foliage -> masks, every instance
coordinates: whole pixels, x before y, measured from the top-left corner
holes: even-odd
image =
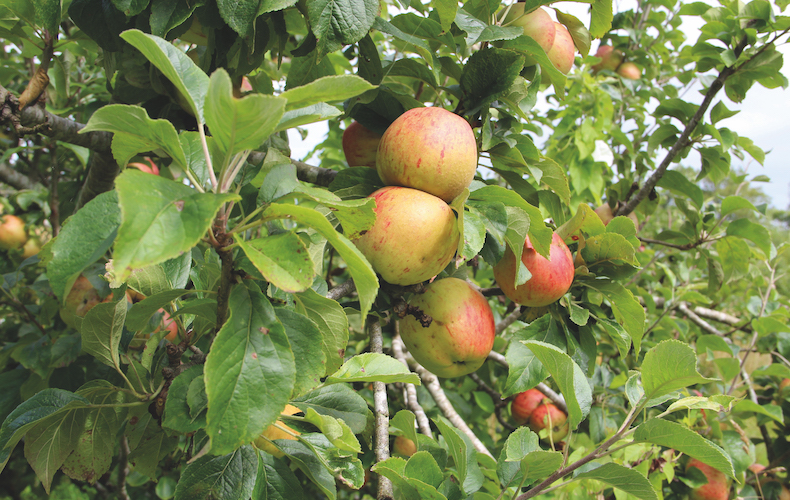
[[[787,423],[790,346],[787,213],[773,213],[738,168],[747,157],[762,163],[767,153],[724,123],[755,84],[771,89],[787,86],[777,45],[786,42],[790,23],[785,0],[717,3],[645,0],[616,13],[610,0],[591,2],[589,23],[549,6],[569,29],[579,52],[567,77],[520,27],[498,25],[499,1],[299,0],[227,1],[9,0],[0,5],[3,46],[1,210],[24,218],[29,237],[46,243],[36,256],[8,249],[0,260],[0,439],[1,495],[11,498],[207,498],[533,498],[684,498],[701,480],[683,467],[691,456],[734,478],[733,491],[742,498],[756,495],[761,486],[748,467],[760,461],[771,469],[790,465]],[[438,276],[463,278],[482,289],[493,309],[499,334],[487,362],[475,374],[441,381],[409,358],[396,331],[398,312],[418,288],[383,283],[352,241],[373,226],[375,203],[366,197],[382,185],[373,169],[346,166],[341,149],[341,132],[353,119],[379,134],[402,112],[425,104],[451,109],[474,127],[480,158],[476,180],[452,205],[463,237],[454,261]],[[545,256],[555,229],[575,255],[575,283],[558,302],[536,310],[512,304],[496,289],[492,269],[508,247],[520,255],[525,237]],[[572,432],[562,443],[511,424],[507,404],[514,395],[536,386],[567,412]],[[639,80],[589,68],[601,60],[588,54],[593,37],[616,46],[643,69]],[[319,168],[291,158],[287,131],[326,120],[329,132],[316,151]],[[271,425],[292,438],[271,441],[281,452],[277,457],[253,445]],[[418,445],[412,457],[389,456],[393,438],[404,435]],[[618,216],[637,213],[638,227],[625,216],[604,225],[592,209],[606,202]],[[91,295],[68,299],[81,274],[94,286]],[[174,318],[179,337],[167,342],[162,318]],[[61,312],[70,307],[84,307],[78,316]],[[287,403],[301,411],[283,415]],[[687,25],[701,25],[695,39]]]

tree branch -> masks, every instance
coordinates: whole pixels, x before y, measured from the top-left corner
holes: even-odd
[[[496,335],[500,334],[511,325],[517,321],[520,317],[523,311],[521,307],[517,307],[515,309],[498,323],[496,324],[495,329]]]
[[[415,385],[410,383],[405,383],[406,401],[406,406],[415,414],[417,422],[421,432],[425,435],[432,437],[430,422],[423,408],[419,403]],[[393,340],[392,345],[392,350],[395,358],[408,367],[408,362],[403,350],[404,345],[398,333]],[[399,323],[395,321],[396,332],[398,327]]]
[[[645,182],[635,196],[617,210],[615,216],[624,216],[633,212],[640,202],[649,196],[674,159],[681,150],[690,144],[689,138],[700,122],[718,92],[723,88],[725,81],[737,71],[736,67],[727,66],[721,70],[708,89],[702,102],[676,141],[669,150],[662,161],[653,173]],[[735,57],[739,57],[749,42],[745,35],[743,39],[733,50]]]
[[[731,343],[731,339],[727,338],[725,334],[714,327],[704,320],[688,307],[686,303],[681,303],[677,308],[684,314],[693,322],[701,328],[711,334],[724,338],[725,342]]]
[[[0,181],[18,190],[33,190],[42,186],[27,176],[17,171],[4,162],[0,162]]]
[[[476,450],[493,458],[492,454],[472,431],[461,416],[456,411],[447,397],[442,388],[437,376],[423,367],[412,358],[407,357],[410,366],[420,377],[424,385],[429,392],[444,415],[453,425],[467,436],[472,442]],[[403,341],[399,338],[394,338],[392,343]],[[405,345],[401,345],[401,350],[405,351]]]
[[[329,290],[326,296],[328,298],[336,301],[354,292],[356,288],[354,281],[350,279],[345,282]]]
[[[382,382],[374,382],[374,416],[375,420],[374,429],[374,449],[377,463],[387,460],[390,456],[389,441],[389,414],[386,390],[386,385]],[[383,338],[379,319],[373,315],[367,317],[366,326],[370,340],[370,351],[379,354],[383,353]],[[389,500],[394,499],[392,482],[383,475],[379,475],[377,500]]]
[[[79,209],[98,195],[113,189],[115,179],[120,172],[120,168],[114,159],[111,153],[105,152],[94,152],[91,156],[89,163],[89,170],[78,199],[77,205],[77,209]]]

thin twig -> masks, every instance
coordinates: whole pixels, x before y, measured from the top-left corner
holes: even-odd
[[[59,200],[58,187],[60,166],[57,157],[57,142],[52,140],[49,146],[51,168],[50,185],[50,198],[49,202],[50,206],[50,223],[52,230],[52,236],[53,238],[57,236],[59,232],[60,226],[59,220],[60,216],[59,209]]]
[[[386,385],[382,382],[373,382],[374,392],[374,449],[377,463],[385,461],[390,457],[389,440],[389,414],[386,390]],[[383,353],[383,338],[379,319],[373,315],[367,317],[366,326],[370,341],[370,351],[379,354]],[[379,474],[377,500],[388,500],[393,499],[393,488],[391,480]]]
[[[411,383],[404,383],[406,395],[406,406],[415,414],[417,423],[421,433],[430,437],[432,436],[429,420],[417,397],[416,386]],[[392,349],[394,357],[408,367],[408,362],[403,350],[404,345],[400,337],[397,333],[392,342]],[[395,321],[396,332],[399,323]]]
[[[504,428],[509,431],[513,432],[516,428],[506,421],[502,414],[502,409],[507,405],[507,401],[502,399],[501,394],[491,387],[475,373],[469,375],[471,379],[477,383],[479,387],[491,397],[494,402],[495,408],[494,412],[497,419]]]
[[[725,334],[714,327],[707,322],[690,309],[687,304],[682,302],[676,307],[694,323],[707,332],[723,338],[727,343],[731,343],[731,341]]]
[[[507,328],[518,320],[521,316],[523,311],[521,307],[517,307],[513,311],[502,319],[495,327],[496,335],[499,335]]]
[[[326,296],[328,298],[336,301],[354,292],[356,288],[354,281],[350,278],[349,280],[329,290]]]
[[[128,441],[126,436],[122,436],[120,444],[121,452],[119,459],[118,486],[118,498],[122,500],[130,500],[126,487],[126,479],[130,471],[128,460],[128,456],[130,452]]]

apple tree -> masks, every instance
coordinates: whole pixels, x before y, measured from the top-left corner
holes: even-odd
[[[764,161],[767,153],[728,124],[749,91],[762,86],[784,99],[781,50],[790,30],[786,0],[695,2],[641,0],[627,5],[605,0],[577,3],[404,0],[5,0],[0,4],[2,136],[0,140],[0,497],[9,498],[299,499],[303,498],[456,499],[600,498],[681,499],[711,491],[740,497],[778,498],[787,482],[790,366],[788,214],[773,208],[743,166]],[[411,182],[383,174],[375,159],[379,138],[404,112],[423,107],[442,108],[471,132],[477,153],[475,176],[440,205],[450,227],[417,216],[412,202],[396,203],[385,216],[372,194],[386,185]],[[462,293],[449,291],[424,300],[426,287],[452,277],[494,321],[495,337],[469,371],[431,373],[436,357],[474,344],[478,327],[464,327],[457,338],[408,351],[400,334],[401,319],[408,318],[411,337],[452,309]],[[433,143],[413,147],[413,135],[428,133],[419,119],[399,129],[387,165],[415,152],[440,160],[462,148],[456,130],[432,124]],[[396,284],[380,278],[384,266],[441,259],[438,271]],[[306,163],[288,143],[312,123],[325,123],[327,132]],[[529,389],[539,389],[540,419],[511,415],[510,402]],[[504,282],[516,289],[541,282],[548,288],[535,303],[503,292]],[[357,241],[377,231],[387,243],[375,258]],[[561,265],[569,281],[558,286],[545,266]],[[571,258],[546,260],[556,239]],[[444,189],[448,181],[431,179],[421,190]],[[445,251],[424,251],[435,238]]]

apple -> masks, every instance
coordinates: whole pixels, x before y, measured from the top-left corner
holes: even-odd
[[[606,227],[614,217],[614,212],[607,202],[603,204],[594,210],[601,220]],[[637,230],[639,230],[639,221],[637,216],[635,212],[632,212],[627,215],[633,222]]]
[[[474,133],[468,122],[461,117],[445,109],[437,107],[423,107],[410,109],[397,118],[384,133],[378,147],[376,163],[377,172],[384,184],[408,187],[427,192],[449,203],[469,186],[475,175],[477,166],[477,148]]]
[[[538,406],[542,403],[545,398],[545,395],[537,389],[534,388],[518,394],[511,403],[511,413],[514,419],[519,425],[523,425],[527,423],[531,415]]]
[[[27,240],[22,248],[22,258],[26,259],[30,257],[39,253],[43,245],[40,239],[36,237],[32,237]]]
[[[493,346],[496,333],[493,313],[485,297],[463,280],[455,278],[445,278],[429,284],[424,293],[414,295],[408,303],[412,306],[417,307],[432,318],[431,326],[425,327],[414,317],[408,316],[400,321],[400,332],[403,340],[415,360],[437,376],[447,378],[462,376],[473,372],[482,366]]]
[[[284,439],[293,440],[297,440],[297,437],[277,427],[273,424],[263,431],[260,437],[254,441],[254,445],[259,449],[279,458],[283,457],[284,453],[275,445],[269,442],[271,440]],[[293,415],[302,411],[297,407],[287,404],[282,413],[289,415]],[[278,420],[279,425],[286,428],[296,435],[301,434]]]
[[[641,78],[641,71],[637,65],[632,62],[626,62],[621,64],[617,70],[617,72],[620,76],[624,78],[633,80],[637,80]]]
[[[12,215],[4,215],[0,217],[0,249],[5,250],[18,250],[24,246],[28,239],[25,229],[25,224],[23,220],[16,216]]]
[[[432,278],[444,269],[451,261],[457,248],[460,236],[454,211],[442,199],[419,190],[395,186],[390,186],[380,189],[370,195],[376,202],[376,220],[372,228],[353,241],[384,281],[403,286],[416,284]]]
[[[542,7],[525,14],[525,3],[519,2],[511,5],[509,9],[504,9],[500,15],[501,24],[505,26],[518,26],[523,28],[524,34],[532,38],[543,48],[544,52],[548,53],[554,43],[556,30],[553,20],[547,12]],[[534,61],[528,64],[526,65],[534,64]],[[506,11],[506,16],[502,16]]]
[[[567,417],[557,406],[551,403],[547,403],[538,406],[532,413],[529,420],[529,427],[535,432],[539,434],[541,430],[548,429],[548,434],[547,439],[554,443],[558,442],[567,436],[570,429]]]
[[[348,165],[352,167],[357,166],[366,166],[375,168],[378,147],[382,136],[372,131],[355,121],[348,126],[343,133],[342,140],[342,147]]]
[[[73,328],[77,329],[76,317],[84,317],[90,309],[103,301],[97,291],[88,279],[80,274],[65,299],[63,305],[60,309],[60,316],[67,325]]]
[[[410,457],[417,451],[417,447],[414,441],[404,436],[401,435],[396,437],[393,443],[393,453],[401,455],[408,457]]]
[[[172,318],[168,312],[160,308],[157,312],[161,314],[160,325],[154,331],[151,335],[158,333],[163,325],[168,332],[164,338],[174,344],[178,338],[178,326],[176,321]]]
[[[551,48],[547,53],[548,57],[555,67],[564,74],[568,74],[573,66],[575,54],[575,46],[571,35],[567,28],[561,23],[555,22],[555,35],[554,42]]]
[[[693,500],[727,500],[729,497],[729,482],[724,473],[696,459],[691,459],[686,466],[687,473],[692,468],[697,468],[706,476],[708,483],[692,490],[690,497]]]
[[[542,256],[532,247],[529,237],[526,238],[522,254],[521,260],[532,275],[527,282],[516,287],[515,278],[517,269],[515,256],[508,246],[503,257],[494,267],[494,277],[505,295],[514,302],[531,307],[541,307],[555,302],[568,291],[572,283],[575,269],[572,256],[567,246],[555,232],[552,237],[549,254],[550,260]]]
[[[608,45],[601,45],[597,50],[595,56],[603,60],[591,67],[593,74],[603,70],[616,71],[619,66],[623,62],[624,56],[623,52]]]

